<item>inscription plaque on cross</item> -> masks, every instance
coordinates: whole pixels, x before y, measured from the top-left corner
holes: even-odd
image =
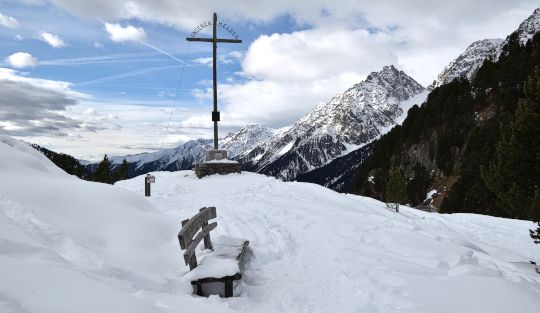
[[[218,123],[220,120],[220,113],[217,107],[217,69],[216,71],[217,63],[216,55],[217,53],[217,43],[241,43],[242,41],[236,37],[235,35],[236,39],[227,39],[217,38],[217,15],[215,12],[213,15],[213,20],[212,24],[213,28],[213,33],[212,38],[199,38],[195,37],[196,33],[195,31],[193,35],[194,36],[185,38],[187,41],[210,42],[213,44],[213,103],[212,120],[214,124],[214,150],[218,150]]]

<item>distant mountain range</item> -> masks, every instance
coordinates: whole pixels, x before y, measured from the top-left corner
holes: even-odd
[[[352,177],[355,170],[371,153],[372,143],[404,120],[407,112],[414,104],[421,105],[434,88],[442,86],[460,78],[472,80],[485,60],[497,61],[504,50],[503,47],[508,43],[509,37],[505,39],[487,39],[474,42],[460,55],[446,66],[431,86],[426,89],[405,73],[390,65],[377,72],[373,72],[363,81],[336,95],[327,103],[319,105],[292,125],[278,130],[255,124],[246,126],[220,139],[219,146],[230,151],[228,156],[242,162],[244,170],[266,174],[285,180],[298,180],[314,182],[338,190],[350,190]],[[117,166],[125,159],[129,162],[129,177],[153,171],[173,171],[191,169],[196,161],[204,157],[204,150],[212,148],[212,141],[208,139],[198,139],[189,141],[173,149],[165,149],[158,152],[124,156],[116,156],[110,157],[113,166]],[[540,9],[536,9],[519,27],[514,33],[521,44],[526,44],[540,29]],[[91,171],[97,163],[90,163],[85,166]]]
[[[426,89],[405,73],[390,65],[377,72],[372,72],[366,79],[332,98],[328,103],[319,105],[292,125],[278,130],[257,125],[248,125],[234,133],[230,133],[219,141],[220,148],[229,150],[229,157],[241,161],[244,169],[269,175],[285,180],[293,180],[299,175],[318,168],[339,157],[347,154],[373,141],[404,119],[406,111],[413,105],[422,103],[427,95]],[[204,157],[204,151],[211,148],[212,140],[200,139],[186,142],[174,149],[166,149],[158,152],[124,156],[114,156],[109,158],[113,167],[121,164],[124,159],[128,160],[130,177],[153,171],[173,171],[191,169],[196,161]],[[91,163],[86,166],[91,170],[98,163]]]

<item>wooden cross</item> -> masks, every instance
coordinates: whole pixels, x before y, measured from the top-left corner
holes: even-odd
[[[189,37],[185,39],[188,41],[213,42],[213,105],[212,120],[214,123],[214,149],[218,150],[218,128],[217,124],[220,119],[220,113],[217,109],[217,86],[216,57],[217,43],[241,43],[243,40],[235,39],[223,39],[217,38],[217,33],[216,29],[217,23],[217,15],[215,12],[213,15],[213,34],[212,38],[201,38]]]

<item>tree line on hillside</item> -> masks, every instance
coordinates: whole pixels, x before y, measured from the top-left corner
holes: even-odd
[[[42,153],[57,166],[67,173],[78,177],[85,180],[113,184],[118,181],[130,178],[128,177],[129,163],[124,159],[121,165],[113,169],[113,167],[107,155],[105,155],[102,161],[93,170],[83,165],[75,158],[69,155],[61,153],[57,153],[33,143],[31,146]]]
[[[353,192],[389,202],[396,201],[416,206],[425,201],[427,192],[435,186],[445,186],[438,191],[444,196],[439,210],[446,213],[466,212],[540,221],[540,33],[524,46],[520,45],[518,37],[514,33],[497,61],[485,60],[472,81],[461,78],[434,89],[423,105],[412,107],[402,125],[395,127],[374,145],[373,152],[359,167],[353,180]],[[540,223],[539,228],[530,234],[540,244]]]

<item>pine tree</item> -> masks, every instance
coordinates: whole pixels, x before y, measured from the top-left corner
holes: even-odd
[[[98,165],[93,175],[93,181],[112,184],[113,180],[110,162],[106,154],[105,154],[103,159]]]
[[[524,83],[524,91],[525,97],[519,101],[513,121],[501,127],[501,138],[498,144],[495,157],[487,169],[482,169],[482,176],[489,189],[496,195],[498,203],[507,212],[510,217],[518,218],[531,219],[539,215],[539,208],[535,208],[534,202],[535,194],[540,186],[540,69],[537,68],[533,75]]]
[[[128,173],[129,167],[128,163],[126,159],[124,159],[122,163],[116,172],[115,182],[120,180],[124,180],[128,178]]]
[[[403,203],[407,200],[406,185],[405,179],[403,177],[399,168],[395,168],[397,169],[392,170],[390,175],[390,179],[387,186],[386,193],[386,201],[388,206],[395,208],[396,211],[399,211],[399,205]]]

